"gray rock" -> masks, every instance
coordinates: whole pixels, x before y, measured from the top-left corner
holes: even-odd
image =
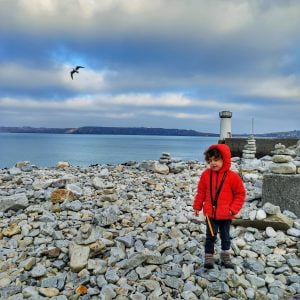
[[[167,286],[180,291],[183,287],[184,283],[182,279],[176,277],[170,276],[166,276],[166,278],[162,280]]]
[[[264,287],[265,285],[265,280],[260,277],[259,277],[255,275],[246,274],[246,279],[250,281],[251,285],[257,287],[257,288]]]
[[[16,194],[9,196],[0,196],[0,211],[5,212],[8,210],[16,210],[23,209],[29,206],[29,202],[25,193],[18,193],[20,194]]]
[[[300,230],[295,228],[291,228],[287,230],[287,234],[291,236],[298,237],[300,237]]]
[[[134,240],[132,234],[128,234],[128,235],[117,237],[116,240],[120,242],[126,246],[127,247],[132,247],[134,244]]]
[[[249,258],[248,258],[244,260],[243,264],[246,269],[249,269],[257,274],[260,274],[264,272],[264,270],[265,266],[261,263],[255,259]]]
[[[31,272],[31,276],[34,278],[38,278],[43,276],[45,275],[47,271],[44,265],[40,264],[35,265]]]
[[[120,211],[118,207],[119,206],[113,205],[106,208],[100,213],[95,215],[95,217],[99,225],[104,226],[106,226],[115,223],[119,220],[120,212]]]
[[[215,281],[217,282],[212,282],[207,288],[208,292],[210,296],[215,296],[219,294],[225,293],[229,293],[229,289],[230,290],[228,286],[225,282]]]
[[[78,272],[82,270],[87,264],[89,256],[90,250],[91,249],[87,246],[83,246],[74,244],[70,244],[69,253],[70,251],[70,267],[73,272]]]

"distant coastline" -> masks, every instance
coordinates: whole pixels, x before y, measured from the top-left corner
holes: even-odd
[[[208,133],[196,131],[195,130],[179,129],[154,128],[140,127],[96,127],[90,126],[75,128],[48,128],[42,127],[38,128],[27,126],[23,127],[0,127],[0,132],[7,133],[33,133],[68,134],[84,134],[107,135],[144,135],[167,136],[196,136],[217,137],[220,135],[217,133]],[[255,137],[283,138],[300,138],[300,130],[294,130],[292,131],[282,132],[278,132],[259,134],[255,134]],[[250,134],[245,133],[243,134],[236,134],[232,137],[245,137]]]
[[[197,136],[218,137],[220,134],[213,133],[209,133],[199,132],[194,130],[176,129],[155,128],[137,127],[90,127],[68,128],[45,128],[23,127],[0,127],[0,132],[13,133],[43,133],[66,134],[76,134],[115,135],[146,135],[169,136]]]

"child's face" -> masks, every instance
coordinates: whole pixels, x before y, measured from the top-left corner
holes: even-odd
[[[213,171],[218,171],[222,168],[223,164],[223,159],[221,158],[215,158],[215,156],[213,156],[209,159],[208,163],[210,167]]]

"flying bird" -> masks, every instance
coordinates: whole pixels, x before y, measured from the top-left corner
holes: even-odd
[[[82,66],[76,66],[75,69],[74,67],[70,73],[72,79],[73,81],[73,74],[76,73],[80,73],[77,71],[81,68],[85,68]]]

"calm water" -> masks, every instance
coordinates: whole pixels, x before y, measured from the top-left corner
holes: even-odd
[[[210,144],[217,143],[218,137],[191,137],[157,136],[141,136],[119,135],[81,135],[59,134],[30,134],[8,133],[0,133],[0,168],[9,167],[14,166],[17,161],[27,160],[40,167],[50,167],[55,166],[58,161],[67,161],[76,166],[87,166],[98,163],[109,164],[114,164],[123,163],[130,160],[138,161],[147,160],[158,160],[162,152],[169,152],[174,159],[194,160],[195,159],[203,161],[203,152]]]

